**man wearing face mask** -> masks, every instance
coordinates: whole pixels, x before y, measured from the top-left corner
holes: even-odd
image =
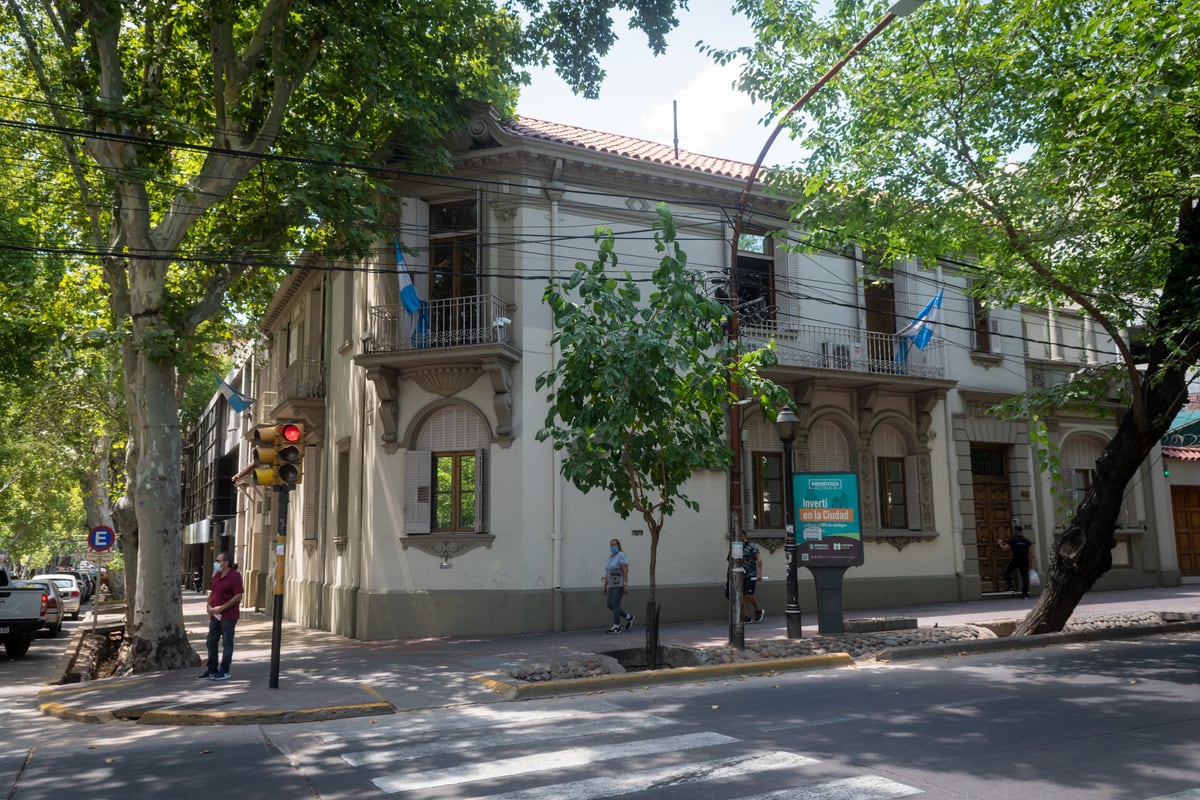
[[[198,678],[219,681],[229,680],[234,643],[234,633],[239,614],[239,607],[244,591],[242,579],[236,565],[232,561],[228,551],[219,553],[214,564],[214,573],[206,610],[210,617],[207,641],[208,658],[206,670]],[[218,640],[222,643],[221,659],[218,665],[217,652]]]

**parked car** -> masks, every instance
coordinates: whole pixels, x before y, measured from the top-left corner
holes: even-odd
[[[58,584],[51,580],[29,580],[17,580],[13,582],[13,586],[26,586],[40,588],[43,592],[46,609],[45,618],[46,627],[52,637],[58,635],[62,628],[65,612]]]
[[[50,580],[58,585],[64,612],[70,614],[73,620],[79,620],[82,601],[82,591],[77,580],[73,575],[56,573],[36,575],[29,580]]]
[[[45,625],[45,596],[40,590],[30,587],[20,587],[13,585],[6,568],[0,564],[0,641],[3,645],[7,655],[12,658],[22,657],[27,653],[37,631]]]
[[[75,577],[81,592],[81,603],[85,603],[93,596],[95,589],[95,585],[90,576],[84,572],[77,570],[57,570],[52,574],[57,574],[70,575]]]

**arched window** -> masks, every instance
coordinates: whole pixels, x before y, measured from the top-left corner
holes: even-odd
[[[406,534],[487,532],[488,482],[487,458],[489,441],[487,426],[475,411],[465,406],[455,405],[438,410],[424,422],[417,437],[416,446],[406,456],[404,529]]]
[[[896,427],[888,423],[883,423],[876,428],[872,436],[872,449],[876,459],[879,506],[879,526],[883,529],[914,529],[920,527],[920,511],[917,490],[918,479],[915,458],[909,455],[904,437]]]
[[[841,428],[833,422],[826,420],[813,425],[809,434],[809,466],[811,471],[820,472],[851,472],[850,453],[846,437]]]

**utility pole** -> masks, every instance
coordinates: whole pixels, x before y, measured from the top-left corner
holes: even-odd
[[[731,312],[728,337],[735,343],[739,337],[739,309],[737,275],[739,243],[750,208],[750,196],[766,155],[792,115],[802,107],[874,38],[896,19],[910,14],[927,0],[897,0],[869,32],[849,49],[846,54],[781,115],[754,163],[736,205],[732,235],[728,293]],[[744,573],[741,556],[741,535],[743,531],[741,417],[741,388],[731,379],[730,390],[735,400],[731,403],[729,417],[732,457],[729,486],[730,532],[732,564],[730,583],[730,626],[729,645],[744,650],[744,626],[741,619],[741,577]],[[784,475],[784,481],[791,481],[791,475]]]

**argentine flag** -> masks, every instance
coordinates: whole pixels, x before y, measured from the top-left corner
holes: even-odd
[[[226,382],[214,373],[214,375],[219,385],[219,392],[226,400],[233,411],[239,414],[243,413],[251,407],[255,401]]]
[[[941,311],[944,289],[939,289],[938,293],[931,299],[911,322],[896,334],[905,338],[919,349],[923,350],[932,338],[934,333],[933,327],[937,322]]]
[[[412,338],[413,343],[423,347],[428,336],[429,314],[424,302],[420,298],[410,276],[398,237],[394,239],[401,307],[411,315],[416,315],[412,327],[413,331]]]

